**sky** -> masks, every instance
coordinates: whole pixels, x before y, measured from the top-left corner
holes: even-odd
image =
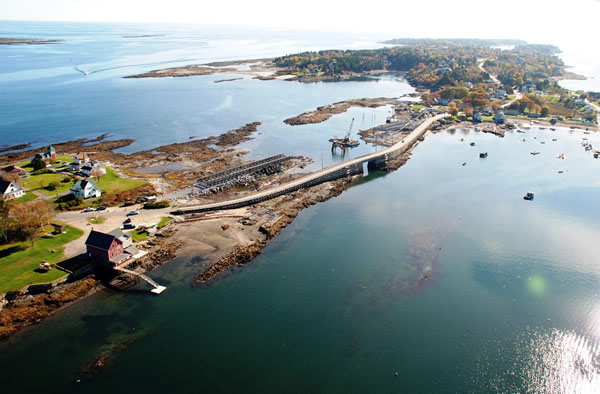
[[[24,20],[130,22],[156,22],[227,25],[252,25],[266,27],[319,30],[324,31],[358,31],[390,33],[394,36],[434,37],[520,38],[533,42],[543,42],[581,38],[581,34],[597,34],[594,30],[600,14],[600,0],[506,0],[493,2],[478,0],[426,0],[418,1],[360,0],[307,0],[295,2],[275,0],[91,0],[1,0],[0,20]]]

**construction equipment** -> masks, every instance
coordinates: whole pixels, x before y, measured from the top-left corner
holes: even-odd
[[[361,143],[359,141],[351,140],[350,136],[354,122],[354,118],[353,117],[348,131],[344,138],[341,139],[333,138],[329,141],[333,143],[331,148],[332,152],[338,147],[344,152],[346,151],[346,148],[352,148],[357,146]]]

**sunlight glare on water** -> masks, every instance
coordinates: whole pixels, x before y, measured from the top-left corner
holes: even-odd
[[[536,331],[528,338],[524,338],[523,342],[529,342],[518,353],[517,363],[521,361],[526,371],[527,380],[523,382],[528,392],[546,392],[550,393],[569,392],[598,392],[600,388],[600,355],[597,344],[593,341],[572,331],[554,330],[548,332]]]

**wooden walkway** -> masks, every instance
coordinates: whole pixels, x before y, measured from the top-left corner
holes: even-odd
[[[141,273],[131,270],[127,269],[123,267],[116,266],[113,268],[117,271],[132,275],[138,277],[153,286],[155,288],[154,289],[150,291],[155,294],[159,294],[163,292],[166,288],[165,286],[162,286],[157,283],[153,280],[147,276]]]

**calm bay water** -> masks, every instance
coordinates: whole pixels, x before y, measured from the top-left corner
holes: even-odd
[[[139,392],[452,392],[483,391],[596,392],[600,390],[600,268],[598,264],[600,162],[580,146],[583,137],[600,147],[600,135],[584,135],[581,131],[533,129],[524,134],[511,132],[504,138],[460,130],[432,135],[417,147],[407,164],[392,174],[372,173],[338,197],[303,211],[250,266],[207,287],[194,287],[193,280],[206,264],[200,258],[182,258],[161,266],[150,275],[169,289],[156,298],[142,285],[123,293],[106,291],[87,299],[0,345],[0,374],[6,392],[104,392],[108,390]],[[69,24],[72,32],[46,25],[49,37],[75,37],[74,42],[57,46],[0,48],[14,56],[39,56],[40,69],[0,63],[0,86],[12,95],[0,95],[0,133],[11,141],[69,139],[76,135],[95,136],[104,130],[139,139],[132,150],[219,133],[250,121],[263,120],[258,138],[245,144],[256,157],[280,152],[309,155],[318,162],[320,152],[327,163],[343,159],[329,154],[327,140],[334,130],[342,136],[353,117],[359,129],[384,121],[388,109],[354,109],[318,125],[289,128],[280,121],[321,104],[354,97],[398,96],[413,90],[394,75],[369,82],[309,85],[272,81],[243,80],[214,85],[214,77],[150,80],[123,80],[120,76],[149,69],[145,65],[81,75],[65,59],[96,47],[88,60],[72,61],[87,70],[98,70],[112,65],[170,61],[178,56],[214,61],[237,57],[220,40],[244,49],[247,45],[238,36],[206,36],[212,52],[204,57],[191,51],[189,33],[150,40],[157,48],[143,42],[114,47],[130,30],[108,34],[106,28],[85,25],[86,34]],[[318,45],[283,37],[264,44],[258,32],[252,45],[263,56],[278,55],[277,47],[286,41],[291,49]],[[102,354],[114,354],[95,374],[90,364]],[[521,199],[526,190],[537,192],[533,202]],[[364,144],[353,156],[375,149]],[[238,58],[255,57],[248,47]],[[487,159],[477,157],[482,150],[490,153]],[[12,31],[2,23],[2,36]],[[140,57],[121,62],[124,56]]]
[[[108,386],[135,391],[283,392],[498,391],[592,392],[600,389],[600,316],[598,246],[600,212],[595,207],[600,196],[599,162],[582,149],[580,132],[532,130],[526,134],[510,133],[504,139],[475,132],[445,132],[428,137],[405,166],[390,175],[373,174],[336,198],[305,210],[250,266],[203,289],[190,284],[204,262],[191,258],[176,260],[153,271],[151,276],[169,287],[160,297],[151,297],[143,286],[126,294],[106,292],[87,299],[37,327],[29,329],[0,348],[0,367],[9,385],[27,390],[50,387],[61,392],[104,392]],[[89,378],[84,367],[104,351],[129,339],[111,363]],[[537,192],[533,203],[521,199],[527,189]],[[481,150],[489,151],[488,159],[477,158]],[[566,153],[566,160],[556,159],[556,153]],[[530,156],[530,150],[541,150],[540,156]],[[599,136],[585,136],[597,144]],[[38,379],[26,379],[34,371]]]

